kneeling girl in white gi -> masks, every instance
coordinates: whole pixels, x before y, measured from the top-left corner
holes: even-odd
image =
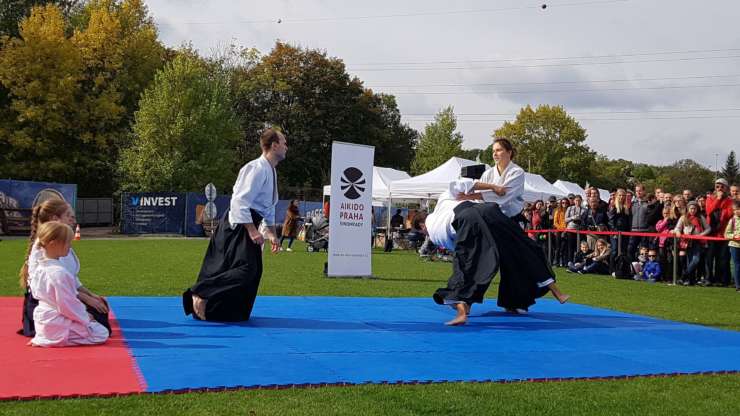
[[[38,232],[38,243],[44,250],[44,254],[41,258],[30,279],[31,291],[39,303],[33,313],[36,333],[30,344],[34,346],[53,347],[99,344],[105,342],[110,334],[105,327],[94,320],[78,297],[76,280],[63,266],[59,259],[68,255],[74,234],[73,230],[67,225],[57,221],[51,221],[40,225]]]

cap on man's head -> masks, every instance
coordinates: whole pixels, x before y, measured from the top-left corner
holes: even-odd
[[[729,187],[729,184],[727,180],[723,178],[719,178],[715,180],[715,184],[719,183],[725,186],[725,187]]]
[[[557,200],[556,196],[550,196],[548,200],[550,201],[548,202],[557,202]]]
[[[570,199],[571,199],[575,198],[575,194],[571,193],[569,193],[567,197]]]

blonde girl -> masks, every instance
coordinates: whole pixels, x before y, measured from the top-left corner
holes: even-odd
[[[29,344],[35,346],[50,347],[99,344],[108,340],[109,330],[94,320],[93,316],[87,312],[86,307],[77,297],[77,281],[60,260],[69,255],[71,243],[74,233],[70,226],[57,221],[49,221],[40,225],[37,232],[38,246],[43,249],[43,253],[31,273],[29,281],[29,288],[38,302],[38,306],[34,309],[33,316],[36,334]]]

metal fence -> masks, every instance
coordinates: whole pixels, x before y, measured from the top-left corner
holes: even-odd
[[[78,224],[85,226],[95,225],[100,226],[108,226],[113,225],[114,217],[114,213],[113,198],[77,198],[76,215]]]

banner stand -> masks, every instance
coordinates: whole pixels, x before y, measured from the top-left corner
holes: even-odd
[[[334,141],[332,145],[331,164],[331,197],[329,219],[328,261],[325,268],[326,276],[334,278],[372,278],[371,248],[372,210],[372,187],[374,147]]]

